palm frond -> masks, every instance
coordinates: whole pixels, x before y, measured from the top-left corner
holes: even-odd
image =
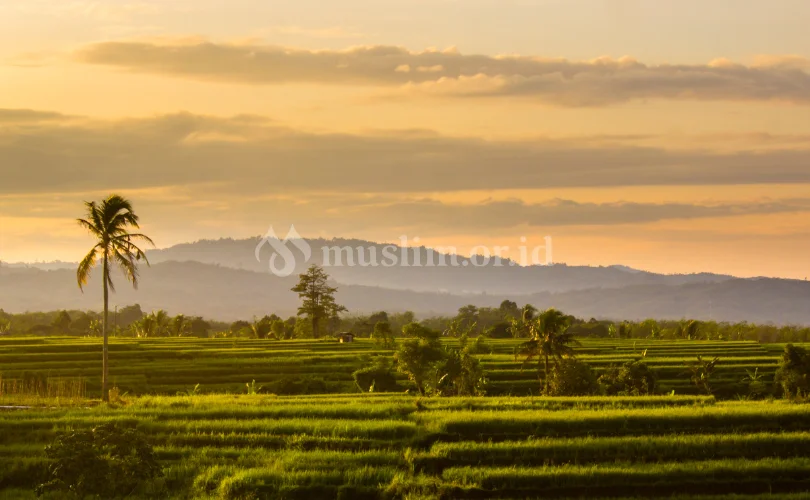
[[[121,270],[127,280],[132,283],[133,287],[137,289],[138,283],[139,273],[135,259],[135,255],[128,252],[122,252],[117,248],[115,248],[113,254],[113,259]]]
[[[99,236],[100,232],[98,228],[91,222],[85,219],[80,219],[75,220],[78,224],[86,229],[95,236]]]
[[[99,246],[97,243],[81,261],[77,269],[77,280],[79,288],[83,291],[83,287],[89,280],[92,269],[96,263],[99,250]]]

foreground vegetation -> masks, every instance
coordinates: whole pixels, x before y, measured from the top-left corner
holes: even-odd
[[[269,395],[204,395],[127,397],[113,404],[94,407],[6,411],[0,414],[0,498],[33,498],[34,487],[47,481],[48,458],[43,449],[59,432],[113,424],[141,431],[152,443],[161,474],[139,486],[130,498],[477,498],[662,497],[703,495],[720,499],[732,494],[745,494],[747,498],[801,498],[792,494],[810,491],[806,470],[810,465],[810,407],[782,402],[718,402],[706,396],[552,398],[512,397],[484,398],[419,398],[402,394],[358,394],[284,397]]]

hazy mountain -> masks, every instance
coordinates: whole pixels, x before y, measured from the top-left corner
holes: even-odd
[[[621,288],[593,288],[554,293],[544,292],[527,295],[493,293],[472,295],[409,291],[359,285],[340,285],[338,300],[352,312],[391,311],[411,310],[422,316],[433,314],[452,314],[462,305],[496,306],[506,298],[544,308],[553,306],[585,318],[641,319],[645,317],[714,319],[718,320],[810,324],[810,282],[776,279],[728,279],[721,282],[693,283],[678,285],[647,284],[626,286]],[[121,278],[116,279],[117,293],[112,295],[111,306],[140,303],[145,310],[163,308],[173,314],[184,313],[226,320],[247,319],[273,312],[283,315],[294,314],[299,301],[291,289],[297,277],[280,278],[267,273],[260,273],[195,262],[163,262],[143,269],[140,289],[136,291]],[[83,294],[77,289],[74,270],[41,270],[33,268],[11,268],[3,266],[0,270],[0,308],[13,312],[62,309],[100,309],[101,289],[97,271]]]
[[[407,248],[351,239],[306,239],[306,243],[311,249],[311,258],[307,261],[300,250],[290,243],[286,245],[295,257],[295,273],[303,272],[312,262],[322,266],[326,255],[327,271],[334,280],[340,283],[383,287],[392,289],[422,291],[442,291],[457,294],[527,294],[541,292],[559,292],[600,287],[618,288],[635,285],[675,285],[724,281],[732,277],[706,273],[682,275],[662,275],[620,266],[601,267],[557,265],[520,267],[511,261],[492,259],[487,266],[477,266],[469,259],[447,253],[433,252],[425,248]],[[268,273],[271,255],[277,253],[270,244],[264,244],[259,253],[259,261],[255,257],[258,238],[237,240],[231,239],[207,240],[150,251],[148,255],[151,262],[188,261],[216,264],[226,267]],[[362,266],[358,263],[371,261],[373,253],[381,263],[385,246],[401,262],[408,262],[410,266]],[[341,252],[339,261],[334,252],[336,247],[352,250]],[[350,257],[355,265],[347,266]],[[426,266],[430,260],[435,266]]]
[[[12,268],[32,268],[44,270],[71,269],[75,270],[78,264],[74,262],[66,262],[56,260],[58,261],[42,262],[32,262],[34,263],[19,262],[11,263],[0,261],[0,266]]]

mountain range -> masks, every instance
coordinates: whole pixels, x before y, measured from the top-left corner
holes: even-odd
[[[422,317],[439,314],[452,314],[462,305],[495,306],[505,299],[532,304],[539,308],[556,307],[583,318],[640,319],[651,317],[662,319],[690,318],[784,324],[810,324],[810,282],[772,278],[744,279],[709,273],[666,275],[637,270],[621,265],[604,267],[555,265],[543,266],[520,266],[508,260],[493,259],[485,265],[468,258],[433,252],[425,248],[405,248],[353,239],[304,239],[311,255],[308,261],[299,246],[286,244],[296,261],[288,276],[280,277],[269,272],[269,260],[274,253],[280,262],[284,256],[274,249],[285,243],[275,240],[257,249],[260,238],[207,240],[147,252],[151,267],[142,267],[140,289],[134,290],[118,276],[117,289],[110,302],[115,307],[139,302],[144,310],[157,309],[224,320],[245,319],[274,312],[281,315],[295,314],[299,298],[291,291],[300,273],[313,263],[324,266],[338,288],[337,299],[353,313],[365,313],[382,310],[391,312],[410,310]],[[0,265],[0,308],[12,312],[65,309],[100,309],[101,289],[97,271],[83,293],[77,289],[74,264],[66,263]],[[357,248],[363,248],[368,262],[373,247],[379,256],[387,245],[406,266],[360,266]],[[338,267],[334,247],[354,249],[354,266],[347,265],[348,253],[344,252]]]

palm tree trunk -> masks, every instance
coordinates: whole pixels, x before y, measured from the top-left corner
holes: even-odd
[[[544,395],[548,395],[549,391],[549,361],[548,354],[544,354]]]
[[[102,324],[103,342],[102,373],[102,399],[105,403],[109,401],[108,374],[108,294],[109,266],[107,251],[105,252],[103,260],[103,298],[104,302],[103,309],[103,320]]]

